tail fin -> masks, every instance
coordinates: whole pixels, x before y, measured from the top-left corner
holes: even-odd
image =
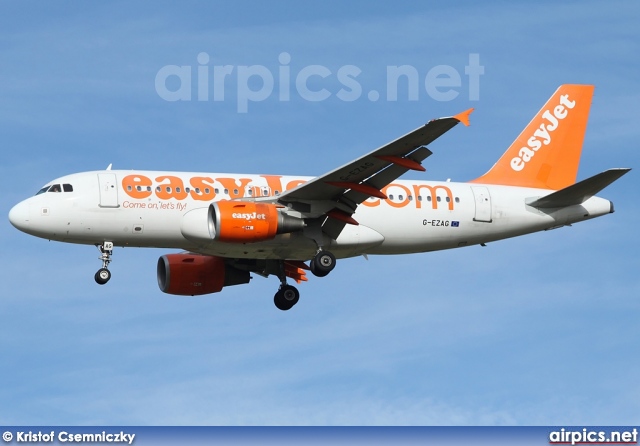
[[[508,185],[559,190],[575,183],[594,89],[593,85],[562,85],[557,90],[492,168],[484,175],[471,182],[478,183]]]

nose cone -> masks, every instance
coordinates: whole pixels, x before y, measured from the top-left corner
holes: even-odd
[[[28,229],[30,222],[30,208],[29,204],[23,201],[24,202],[19,203],[12,208],[9,213],[9,219],[12,225],[18,229],[24,232]]]

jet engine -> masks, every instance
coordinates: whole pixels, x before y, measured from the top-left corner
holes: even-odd
[[[256,242],[273,239],[278,234],[289,233],[302,230],[305,224],[303,219],[290,216],[282,212],[282,207],[272,204],[249,202],[222,201],[211,204],[209,216],[213,234],[213,239],[218,241],[239,243]]]
[[[199,295],[220,292],[222,287],[248,283],[250,279],[250,273],[225,264],[224,258],[195,254],[168,254],[160,257],[157,266],[157,276],[159,288],[165,293],[177,295]]]

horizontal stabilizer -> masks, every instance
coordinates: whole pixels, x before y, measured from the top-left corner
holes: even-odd
[[[632,169],[629,168],[618,168],[614,169],[610,169],[601,173],[543,197],[527,204],[533,207],[540,208],[558,208],[581,204],[612,183]]]

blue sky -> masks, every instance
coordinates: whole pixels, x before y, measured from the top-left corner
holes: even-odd
[[[637,174],[636,169],[600,194],[614,201],[617,213],[575,226],[477,247],[426,254],[346,259],[325,279],[312,278],[300,287],[301,301],[291,312],[279,312],[272,303],[278,280],[255,278],[250,285],[229,288],[218,294],[196,298],[169,297],[157,290],[155,260],[167,250],[116,249],[111,269],[114,277],[106,287],[96,286],[92,276],[100,265],[96,248],[38,240],[14,229],[6,217],[0,221],[0,315],[0,424],[290,425],[637,424],[640,414],[639,300]],[[411,2],[323,2],[314,6],[297,2],[42,2],[0,2],[0,170],[5,186],[0,201],[2,214],[53,178],[74,172],[101,169],[113,162],[114,168],[319,175],[436,118],[476,107],[470,128],[457,127],[433,144],[426,172],[409,177],[466,182],[486,172],[561,83],[591,83],[596,87],[579,174],[580,180],[611,167],[638,167],[640,80],[640,5],[634,2],[462,2],[415,5]],[[330,98],[314,102],[305,100],[291,87],[290,101],[280,101],[277,87],[265,100],[249,103],[247,113],[238,113],[238,67],[260,65],[277,76],[282,53],[289,53],[292,77],[311,64],[326,67],[332,75],[308,82],[313,89],[327,88]],[[167,65],[196,67],[202,51],[210,56],[208,67],[234,65],[223,101],[197,101],[196,82],[192,86],[193,101],[163,101],[154,85],[157,73]],[[402,84],[396,101],[386,100],[386,67],[413,66],[420,76],[419,100],[409,101]],[[441,65],[449,66],[461,76],[455,99],[435,100],[422,83],[430,70]],[[343,66],[357,66],[363,94],[354,101],[340,100],[337,72]],[[464,69],[473,53],[485,69],[474,101]],[[368,100],[371,89],[380,92],[380,100]]]

